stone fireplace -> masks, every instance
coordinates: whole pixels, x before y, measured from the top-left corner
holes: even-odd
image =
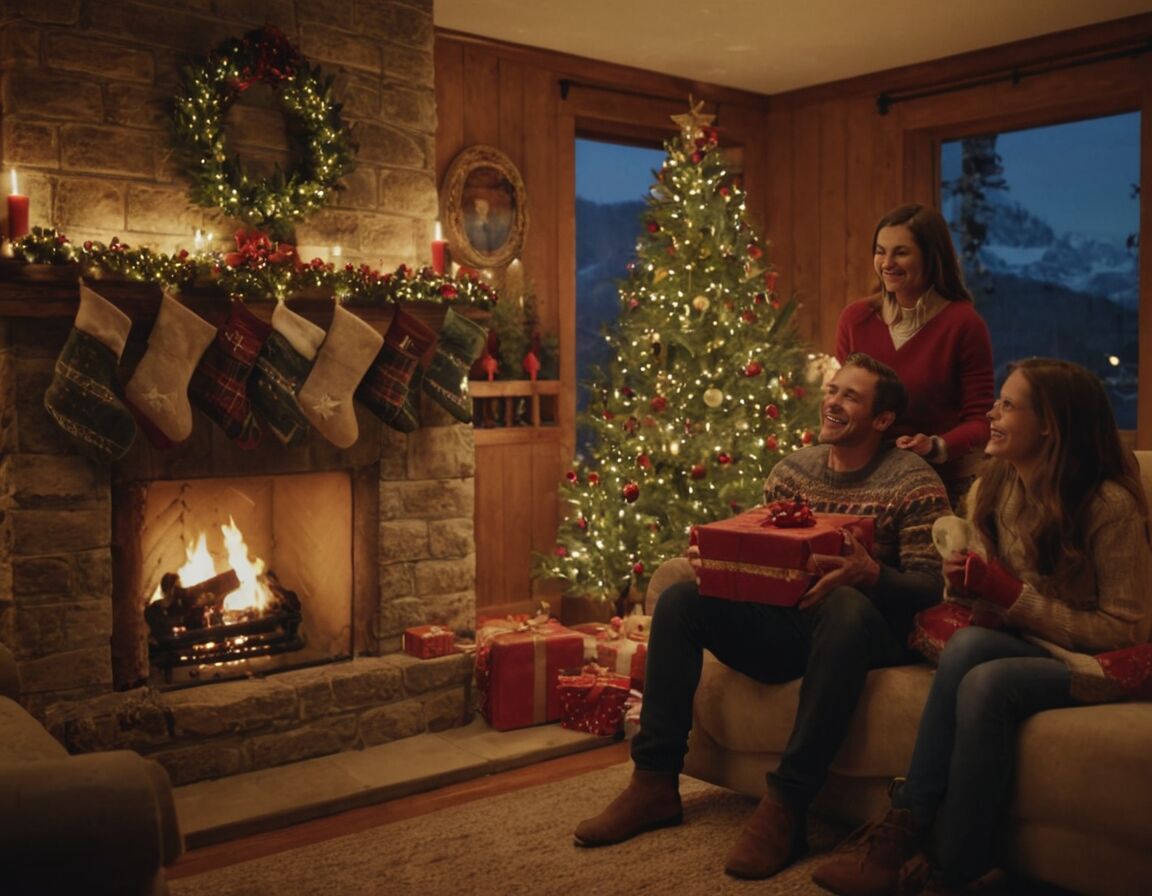
[[[256,450],[242,451],[198,411],[190,439],[167,451],[154,450],[141,432],[123,460],[108,466],[80,457],[43,409],[43,397],[78,307],[77,269],[2,261],[0,265],[0,638],[17,656],[22,701],[72,752],[127,747],[160,760],[178,784],[360,747],[464,723],[470,716],[471,659],[466,655],[419,661],[400,651],[404,627],[431,622],[469,630],[475,616],[472,431],[424,400],[421,428],[405,436],[358,407],[359,439],[340,450],[319,436],[292,450],[267,437]],[[54,226],[74,241],[119,239],[168,253],[191,247],[194,234],[215,234],[215,249],[228,248],[236,222],[192,205],[167,147],[167,107],[184,60],[204,55],[225,38],[274,21],[311,61],[330,74],[358,146],[355,169],[325,208],[297,225],[294,240],[305,260],[340,248],[344,261],[384,270],[427,263],[437,210],[431,0],[272,5],[257,12],[173,8],[110,0],[93,16],[85,4],[25,5],[4,23],[0,76],[6,103],[0,123],[4,168],[18,168],[34,225]],[[203,520],[212,528],[229,516],[240,524],[247,546],[301,602],[300,645],[229,666],[189,663],[164,672],[150,661],[144,608]],[[141,355],[159,303],[159,288],[106,277],[90,284],[134,321],[120,369],[125,380]],[[270,113],[240,101],[228,121],[236,148],[282,161],[263,133]],[[203,318],[218,324],[227,298],[210,293],[182,297]],[[293,308],[325,328],[331,317],[331,299],[292,300]],[[383,333],[392,312],[379,308],[355,311]]]

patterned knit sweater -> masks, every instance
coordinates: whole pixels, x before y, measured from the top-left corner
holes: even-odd
[[[772,470],[765,484],[765,503],[799,497],[809,502],[814,512],[862,515],[875,517],[875,542],[872,554],[880,564],[879,581],[867,592],[899,633],[907,630],[916,611],[939,602],[942,592],[941,559],[932,542],[932,526],[936,519],[951,512],[944,486],[931,466],[912,452],[885,447],[863,469],[847,472],[832,471],[827,464],[831,446],[818,445],[798,450],[781,460]]]
[[[1019,598],[1004,614],[1006,622],[1028,640],[1041,646],[1068,665],[1073,675],[1072,694],[1087,702],[1114,700],[1131,694],[1120,679],[1141,674],[1135,667],[1120,674],[1121,658],[1101,655],[1142,644],[1140,651],[1123,655],[1123,662],[1148,664],[1148,641],[1152,627],[1152,551],[1137,506],[1128,491],[1113,483],[1105,483],[1092,503],[1086,541],[1091,555],[1088,568],[1075,579],[1061,576],[1041,577],[1028,567],[1018,523],[1030,511],[1023,491],[1017,484],[1001,501],[996,515],[1000,541],[997,557],[1005,568],[1026,584]],[[967,506],[972,507],[981,482],[977,480],[969,494]],[[1116,669],[1107,668],[1110,661],[1118,664]]]

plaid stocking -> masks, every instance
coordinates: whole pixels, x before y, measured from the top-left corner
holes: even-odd
[[[250,312],[241,300],[233,299],[229,316],[195,369],[191,380],[189,392],[192,402],[211,419],[243,450],[258,446],[262,433],[260,426],[252,412],[247,393],[247,381],[260,351],[271,330],[271,326]]]
[[[386,334],[383,347],[368,370],[356,392],[356,397],[385,423],[401,431],[408,432],[416,427],[409,424],[415,421],[414,407],[409,400],[413,376],[419,366],[420,358],[436,339],[434,330],[398,307]]]
[[[347,448],[354,444],[359,434],[354,405],[354,393],[362,377],[373,362],[385,338],[370,325],[337,303],[328,333],[318,352],[315,363],[297,397],[305,416],[320,433],[337,447]]]
[[[486,331],[479,325],[449,308],[445,316],[435,354],[428,366],[423,384],[424,391],[461,422],[468,423],[472,421],[472,403],[468,391],[468,374],[471,364],[480,354],[486,343]]]
[[[253,409],[284,446],[291,447],[304,443],[312,427],[295,397],[310,370],[318,350],[325,337],[325,331],[290,309],[282,302],[278,302],[272,314],[272,331],[266,340],[250,376],[248,390]]]
[[[132,322],[124,313],[81,282],[79,309],[70,335],[55,365],[53,379],[44,397],[45,408],[53,419],[84,454],[105,462],[118,461],[129,449],[136,435],[136,426],[131,413],[121,399],[116,371]]]
[[[197,364],[216,334],[215,328],[165,292],[157,318],[149,337],[147,350],[135,369],[125,388],[127,402],[144,432],[158,448],[167,448],[188,438],[192,430],[192,415],[187,393],[189,381]]]

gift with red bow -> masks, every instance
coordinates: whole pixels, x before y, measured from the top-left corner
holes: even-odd
[[[622,731],[625,704],[630,695],[630,680],[628,676],[619,674],[597,664],[588,664],[577,671],[563,673],[559,676],[558,684],[561,706],[561,727],[601,736],[616,736]]]

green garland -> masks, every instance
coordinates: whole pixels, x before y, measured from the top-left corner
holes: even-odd
[[[290,244],[274,242],[259,233],[237,233],[235,252],[193,254],[184,249],[175,255],[159,253],[145,247],[134,248],[114,237],[109,244],[89,240],[78,246],[53,228],[33,227],[31,233],[13,244],[16,257],[33,264],[77,264],[84,270],[95,270],[175,289],[190,286],[213,286],[228,294],[255,300],[294,296],[314,290],[335,296],[347,305],[376,306],[408,301],[434,302],[490,308],[498,301],[498,293],[477,275],[461,273],[454,277],[435,273],[429,266],[418,270],[402,264],[392,273],[381,273],[366,265],[345,264],[340,268],[319,258],[304,263]]]
[[[226,214],[279,236],[285,236],[291,223],[321,208],[343,175],[351,170],[354,146],[340,119],[340,105],[331,98],[332,78],[322,78],[320,68],[313,68],[278,29],[268,26],[223,43],[201,64],[187,67],[183,73],[184,91],[174,99],[172,126],[174,147],[179,157],[189,166],[193,180],[189,195],[199,206],[218,207]],[[228,155],[223,119],[238,95],[257,82],[272,86],[281,105],[299,132],[292,136],[294,155],[301,159],[298,168],[285,172],[278,167],[270,178],[253,178],[238,157]]]

